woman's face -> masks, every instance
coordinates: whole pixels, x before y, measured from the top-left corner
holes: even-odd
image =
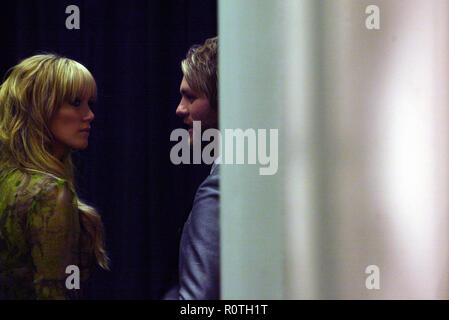
[[[87,97],[84,98],[78,98],[69,103],[65,102],[53,116],[50,125],[50,129],[55,138],[55,142],[53,146],[53,154],[60,159],[72,149],[85,149],[88,145],[88,139],[91,127],[91,122],[95,119],[91,107],[94,102]]]

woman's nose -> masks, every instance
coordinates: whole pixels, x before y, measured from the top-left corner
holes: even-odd
[[[88,113],[85,118],[86,121],[92,122],[94,120],[95,116],[95,115],[89,107]]]

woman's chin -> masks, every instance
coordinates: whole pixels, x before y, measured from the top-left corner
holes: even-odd
[[[80,142],[75,145],[71,146],[72,149],[79,150],[83,150],[87,148],[88,146],[88,142]]]

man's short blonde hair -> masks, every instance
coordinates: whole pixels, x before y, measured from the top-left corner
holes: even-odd
[[[181,64],[182,70],[187,82],[192,90],[205,95],[208,99],[211,106],[216,111],[218,107],[218,37],[206,39],[204,44],[200,46],[198,45],[192,46],[189,50],[186,57]]]

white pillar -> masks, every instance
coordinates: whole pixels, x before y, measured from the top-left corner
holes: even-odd
[[[259,176],[258,165],[223,165],[221,171],[222,293],[223,299],[272,299],[333,298],[338,299],[449,298],[448,264],[449,158],[449,42],[448,36],[449,0],[371,1],[228,0],[219,2],[220,68],[220,128],[279,128],[279,171],[273,176]],[[365,8],[376,4],[380,10],[380,30],[367,30]],[[380,269],[380,289],[367,290],[365,268],[374,264]]]
[[[283,286],[284,228],[282,202],[283,181],[280,168],[275,175],[259,175],[259,164],[229,165],[221,165],[221,243],[222,299],[283,299]],[[284,56],[282,36],[284,30],[278,22],[284,18],[276,0],[251,0],[247,1],[235,0],[219,1],[220,127],[222,134],[227,129],[239,128],[244,129],[279,129],[279,136],[283,136],[281,107],[282,109],[283,88],[280,84],[283,72],[282,64]]]
[[[284,82],[284,100],[278,111],[283,114],[284,132],[283,138],[285,153],[281,163],[284,169],[283,184],[284,191],[283,195],[285,222],[285,249],[286,253],[284,269],[284,298],[303,299],[311,299],[320,297],[320,283],[325,275],[320,271],[321,247],[319,229],[319,218],[317,214],[320,209],[317,203],[319,195],[316,191],[320,180],[320,159],[319,148],[320,128],[315,120],[318,101],[318,91],[320,76],[320,66],[318,41],[320,34],[320,22],[318,18],[316,1],[300,1],[290,0],[283,3],[285,30],[282,47],[285,57],[283,68],[285,73]]]
[[[292,26],[288,43],[292,51],[290,77],[295,84],[288,87],[287,122],[288,139],[285,170],[292,176],[285,175],[287,250],[286,260],[287,298],[386,299],[449,298],[448,282],[449,264],[448,214],[449,104],[449,52],[447,31],[449,18],[448,1],[342,1],[317,1],[312,21],[306,19],[300,9],[286,12]],[[380,30],[368,30],[365,25],[366,7],[376,4],[380,10]],[[380,290],[367,289],[365,268],[375,264],[380,270]],[[309,39],[312,34],[314,38],[312,49],[297,43],[295,39]],[[297,75],[305,70],[307,78]]]

